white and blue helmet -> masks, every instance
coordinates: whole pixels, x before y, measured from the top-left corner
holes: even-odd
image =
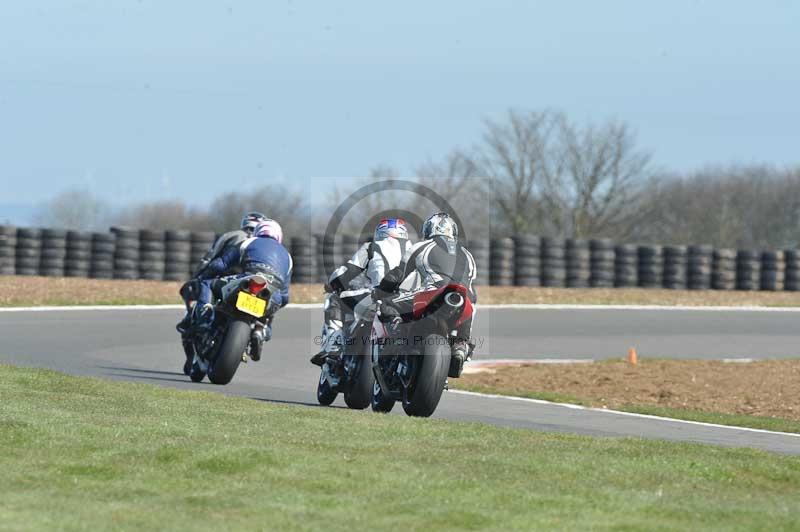
[[[408,239],[408,232],[405,220],[401,218],[383,218],[378,224],[375,229],[374,236],[374,241],[379,241],[388,238]]]

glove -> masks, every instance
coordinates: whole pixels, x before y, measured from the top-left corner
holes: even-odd
[[[385,323],[393,321],[400,318],[400,313],[398,309],[389,303],[383,301],[380,306],[380,321]]]

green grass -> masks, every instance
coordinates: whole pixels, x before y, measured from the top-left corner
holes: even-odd
[[[209,393],[177,391],[154,386],[66,376],[56,372],[0,366],[0,529],[268,529],[324,530],[565,529],[651,529],[788,530],[800,527],[800,459],[751,450],[631,439],[608,439],[543,433],[474,424],[267,403]]]
[[[788,419],[740,414],[733,414],[710,412],[700,410],[672,408],[642,405],[624,405],[614,409],[622,411],[694,421],[791,433],[800,433],[800,422]],[[456,389],[496,395],[510,395],[561,403],[574,404],[585,406],[592,406],[592,402],[586,399],[560,393],[544,391],[530,391],[522,392],[518,390],[511,392],[505,388],[457,382],[451,386]]]

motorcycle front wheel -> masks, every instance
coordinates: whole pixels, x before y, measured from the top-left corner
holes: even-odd
[[[320,377],[317,388],[317,399],[321,406],[328,406],[332,404],[338,395],[338,391],[330,386],[330,384],[327,379],[324,368],[320,373]]]

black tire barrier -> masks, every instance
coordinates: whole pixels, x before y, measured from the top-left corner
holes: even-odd
[[[160,231],[144,229],[139,231],[139,237],[140,241],[139,245],[138,270],[140,279],[153,280],[164,280],[166,254],[165,253],[166,245],[165,240],[166,236],[165,231]]]
[[[336,263],[336,267],[349,260],[357,251],[360,245],[358,236],[346,234],[341,237],[341,248],[340,250],[342,261]]]
[[[688,247],[687,278],[687,285],[690,290],[706,290],[711,288],[712,280],[713,246],[707,245],[692,245]]]
[[[17,233],[17,228],[10,225],[0,225],[0,275],[16,275],[16,255]]]
[[[102,233],[96,232],[91,234],[91,253],[89,277],[99,279],[108,279],[113,278],[113,263],[115,248],[115,236],[111,233]]]
[[[38,275],[39,271],[42,245],[41,235],[42,233],[40,229],[32,228],[18,228],[16,235],[15,258],[15,275]]]
[[[598,288],[610,288],[614,286],[615,278],[615,260],[616,256],[613,242],[608,239],[593,239],[589,241],[590,249],[590,286]]]
[[[477,275],[475,282],[478,285],[488,285],[490,282],[490,248],[489,241],[485,239],[475,239],[467,242],[467,247],[473,256],[476,263]]]
[[[732,290],[736,288],[736,251],[731,249],[715,249],[713,253],[712,271],[711,278],[711,288],[718,290]]]
[[[784,290],[785,278],[785,257],[783,251],[778,250],[776,251],[762,251],[761,258],[760,289],[768,291],[780,291]]]
[[[641,245],[637,247],[638,263],[638,286],[645,288],[661,288],[663,281],[663,250],[661,246],[649,245]]]
[[[510,286],[514,284],[515,275],[514,258],[514,250],[515,242],[510,238],[500,238],[490,240],[490,284],[501,286]]]
[[[615,248],[614,279],[614,287],[634,287],[638,286],[638,248],[634,245],[617,245]]]
[[[68,231],[66,241],[67,244],[65,262],[65,277],[84,278],[89,277],[91,268],[92,250],[92,236],[90,232],[74,231]]]
[[[214,232],[204,232],[194,233],[184,230],[169,230],[164,233],[164,248],[163,256],[164,268],[161,275],[164,280],[177,281],[183,281],[188,280],[192,272],[192,267],[196,268],[202,257],[213,244]],[[194,261],[195,245],[200,256]],[[156,259],[155,250],[151,258]],[[159,246],[151,244],[150,247],[156,248]]]
[[[785,274],[784,285],[784,290],[791,291],[796,291],[800,290],[800,250],[794,249],[788,249],[784,251]]]
[[[548,287],[565,287],[567,278],[567,268],[565,256],[565,241],[563,240],[550,237],[542,237],[540,246],[541,260],[541,286]]]
[[[662,286],[668,289],[686,289],[687,285],[688,263],[687,264],[688,252],[686,246],[665,246],[663,249],[663,255],[664,261],[663,265]]]
[[[740,250],[737,252],[736,267],[736,288],[739,290],[760,290],[760,271],[761,267],[760,254],[756,252],[748,250]]]
[[[293,267],[292,282],[299,283],[312,283],[316,281],[317,277],[317,259],[315,251],[316,243],[315,239],[308,237],[292,237],[289,242],[289,248],[293,261]]]
[[[127,280],[137,279],[139,275],[138,263],[139,259],[139,248],[140,244],[139,231],[133,229],[118,227],[114,227],[110,230],[116,235],[116,243],[114,255],[114,259],[113,278]]]
[[[565,243],[566,286],[572,288],[585,288],[590,286],[591,274],[591,253],[589,241],[578,239],[567,239]]]
[[[541,286],[541,260],[540,237],[533,235],[518,235],[513,237],[514,249],[514,285],[521,286]]]

